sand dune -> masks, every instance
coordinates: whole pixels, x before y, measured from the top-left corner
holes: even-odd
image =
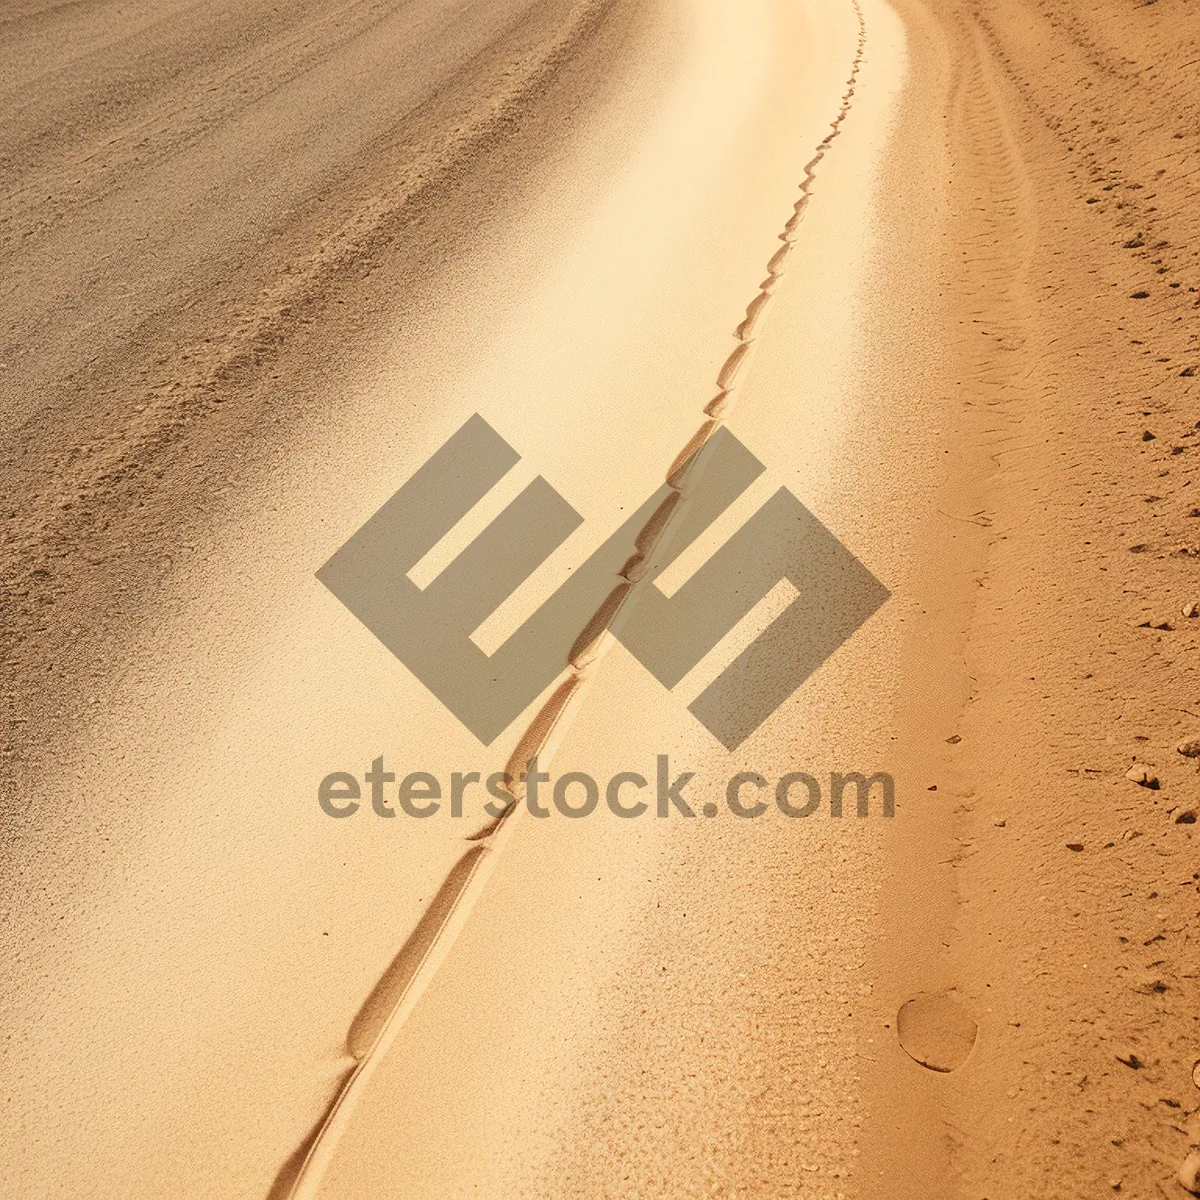
[[[4,1194],[16,1196],[1032,1196],[1176,1193],[1195,1182],[1195,744],[1192,444],[1196,436],[1196,30],[1184,0],[1107,7],[854,0],[561,4],[112,5],[12,5],[0,16],[5,534]],[[454,469],[464,504],[397,569],[470,634],[454,689],[400,662],[347,601],[367,560],[323,568],[409,480],[463,429],[496,461]],[[825,580],[872,580],[868,598],[820,601],[771,545],[743,564],[750,529],[773,513],[842,549]],[[793,692],[788,682],[823,620],[847,639]],[[534,756],[545,775],[539,799],[519,774]],[[717,687],[742,662],[750,691]]]

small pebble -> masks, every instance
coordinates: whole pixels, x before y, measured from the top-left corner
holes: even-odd
[[[1125,778],[1141,786],[1154,790],[1159,789],[1159,780],[1143,764],[1135,763],[1125,772]]]
[[[1178,753],[1188,758],[1195,758],[1200,757],[1200,740],[1189,739],[1182,742],[1177,746]]]
[[[1175,818],[1175,824],[1194,824],[1197,820],[1197,815],[1194,809],[1187,809],[1178,813]]]
[[[1200,604],[1196,601],[1190,601],[1181,610],[1183,616],[1187,618],[1194,618],[1200,615]]]

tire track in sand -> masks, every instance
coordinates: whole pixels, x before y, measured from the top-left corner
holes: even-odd
[[[812,158],[805,164],[796,202],[777,239],[783,244],[767,261],[767,274],[733,334],[735,345],[717,374],[715,396],[702,408],[703,421],[669,465],[665,478],[670,492],[635,539],[634,552],[618,574],[618,582],[580,633],[570,651],[564,677],[521,734],[505,765],[506,789],[511,799],[500,816],[466,838],[470,845],[445,878],[420,921],[364,1003],[348,1032],[345,1052],[354,1064],[319,1123],[279,1171],[267,1200],[313,1200],[367,1083],[445,958],[468,917],[503,846],[517,824],[525,791],[522,773],[532,758],[550,762],[600,663],[614,641],[610,631],[621,614],[634,604],[653,557],[678,526],[680,515],[704,470],[709,442],[730,415],[794,245],[811,194],[817,168],[838,135],[851,108],[867,39],[860,0],[850,0],[858,25],[857,44],[841,105]]]

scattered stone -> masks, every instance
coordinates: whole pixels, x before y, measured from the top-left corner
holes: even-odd
[[[1144,430],[1142,436],[1143,442],[1148,442],[1156,439],[1156,435],[1152,431]]]
[[[1144,290],[1139,290],[1130,294],[1130,298],[1137,299],[1149,298],[1149,292]]]
[[[943,1073],[952,1072],[965,1063],[974,1047],[979,1026],[959,1003],[946,994],[924,994],[913,998],[900,1007],[897,1019],[897,1033],[902,1048],[917,1062],[931,1070]]]
[[[1117,1060],[1132,1069],[1139,1070],[1143,1068],[1144,1064],[1135,1053],[1131,1052],[1126,1056],[1117,1055]]]
[[[1187,758],[1195,758],[1200,757],[1200,740],[1186,740],[1177,745],[1177,752]]]
[[[1187,618],[1195,618],[1200,615],[1200,604],[1196,601],[1190,601],[1185,605],[1181,611],[1183,616]]]
[[[946,739],[947,743],[953,745],[959,744],[962,740],[960,735],[955,734]]]
[[[1194,809],[1187,809],[1180,812],[1175,818],[1175,824],[1195,824],[1197,820],[1197,815]]]
[[[1194,377],[1196,373],[1196,366],[1187,366],[1180,371],[1180,377]]]
[[[935,785],[931,785],[926,789],[931,792],[936,792],[938,789],[936,783]]]
[[[1125,774],[1125,778],[1141,786],[1154,790],[1159,789],[1159,780],[1144,764],[1134,763]]]
[[[1198,1060],[1193,1064],[1192,1075],[1192,1081],[1197,1088],[1200,1088],[1200,1060]]]
[[[1067,843],[1066,848],[1074,852],[1081,852],[1085,849],[1084,844],[1080,843]]]
[[[998,819],[994,821],[994,826],[998,828],[1005,828],[1007,823],[1005,819]]]
[[[1174,627],[1170,621],[1165,619],[1151,619],[1139,623],[1137,627],[1165,631],[1173,631]]]
[[[1144,543],[1139,543],[1129,547],[1129,551],[1133,553],[1141,553],[1148,549],[1148,545]]]

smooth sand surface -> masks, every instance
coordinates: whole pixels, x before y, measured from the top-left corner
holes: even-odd
[[[1174,1],[1106,12],[835,0],[457,6],[14,6],[4,17],[4,432],[7,505],[3,1078],[7,1117],[2,1194],[17,1196],[1017,1196],[1167,1193],[1192,1140],[1195,985],[1187,949],[1195,898],[1192,760],[1174,749],[1200,730],[1189,679],[1188,439],[1193,437],[1195,116]],[[669,693],[609,634],[485,747],[318,583],[314,572],[475,412],[511,443],[522,461],[411,574],[424,587],[538,475],[584,520],[473,635],[491,653],[659,486],[706,417],[725,363],[747,341],[754,349],[719,415],[766,471],[656,583],[674,591],[781,486],[800,498],[893,593],[877,614],[735,752],[722,749],[686,707],[789,601],[775,591]],[[316,787],[330,771],[495,772],[535,751],[551,773],[694,772],[687,799],[717,817],[487,817],[477,785],[458,819],[323,815]],[[735,818],[723,798],[733,773],[892,773],[897,815]],[[735,336],[769,280],[770,311]],[[1134,759],[1162,780],[1157,790],[1125,778]]]
[[[172,617],[155,629],[142,674],[122,684],[42,788],[53,796],[68,778],[87,825],[27,848],[27,886],[58,879],[55,901],[17,914],[14,941],[34,949],[56,981],[49,995],[29,987],[12,998],[22,1060],[41,1064],[24,1076],[23,1125],[12,1176],[24,1188],[46,1179],[69,1191],[149,1192],[168,1169],[180,1194],[211,1194],[214,1154],[232,1195],[262,1190],[309,1133],[352,1064],[344,1042],[358,1010],[483,822],[479,788],[462,821],[381,822],[369,812],[335,824],[312,803],[315,784],[331,770],[363,771],[378,753],[397,771],[499,770],[529,718],[485,750],[318,585],[312,572],[472,411],[480,411],[520,452],[585,518],[580,530],[478,634],[507,617],[511,627],[653,490],[698,425],[746,304],[757,294],[811,160],[842,105],[860,34],[855,10],[766,5],[663,13],[638,28],[650,46],[629,60],[627,88],[601,97],[500,237],[471,247],[453,279],[419,315],[384,334],[369,367],[355,372],[319,440],[301,430],[294,454],[272,468],[269,502],[233,517],[167,585]],[[685,707],[669,705],[625,664],[607,665],[596,681],[598,704],[637,683],[646,695],[644,715],[623,698],[556,760],[556,769],[646,770],[685,735],[704,757]],[[440,1137],[439,1149],[380,1155],[370,1193],[404,1171],[416,1190],[465,1187],[479,1161],[464,1154],[457,1128],[421,1125]],[[601,819],[550,832],[572,848],[543,903],[565,920],[580,869],[624,831]],[[636,905],[632,887],[664,853],[669,828],[646,820],[630,832],[615,892]],[[835,332],[848,328],[855,260],[825,262]],[[899,74],[882,59],[870,127],[865,116],[858,157],[868,161]],[[771,422],[738,430],[766,461],[790,424],[784,392]],[[469,1059],[445,1047],[442,1086],[472,1094]],[[478,1027],[471,1014],[428,998],[423,1007],[462,1032]],[[419,1164],[439,1151],[468,1173],[443,1179]],[[820,428],[808,431],[809,453],[827,458],[836,440]],[[549,940],[521,982],[539,988]],[[495,1187],[528,1163],[495,1159]],[[865,214],[865,198],[849,173],[845,202]],[[837,362],[828,354],[813,368],[836,386]],[[480,917],[505,920],[506,903],[490,897]],[[791,483],[796,472],[785,457],[768,479]],[[566,971],[555,993],[569,1010],[573,977]],[[453,971],[482,972],[464,946]],[[69,930],[49,939],[45,928],[69,912]],[[354,1128],[346,1141],[351,1161],[364,1162]],[[592,912],[574,918],[609,937]],[[519,855],[542,854],[529,831]],[[504,961],[529,951],[492,945]],[[515,855],[504,879],[529,871]],[[81,862],[64,880],[63,859]],[[749,841],[746,870],[758,870]]]

